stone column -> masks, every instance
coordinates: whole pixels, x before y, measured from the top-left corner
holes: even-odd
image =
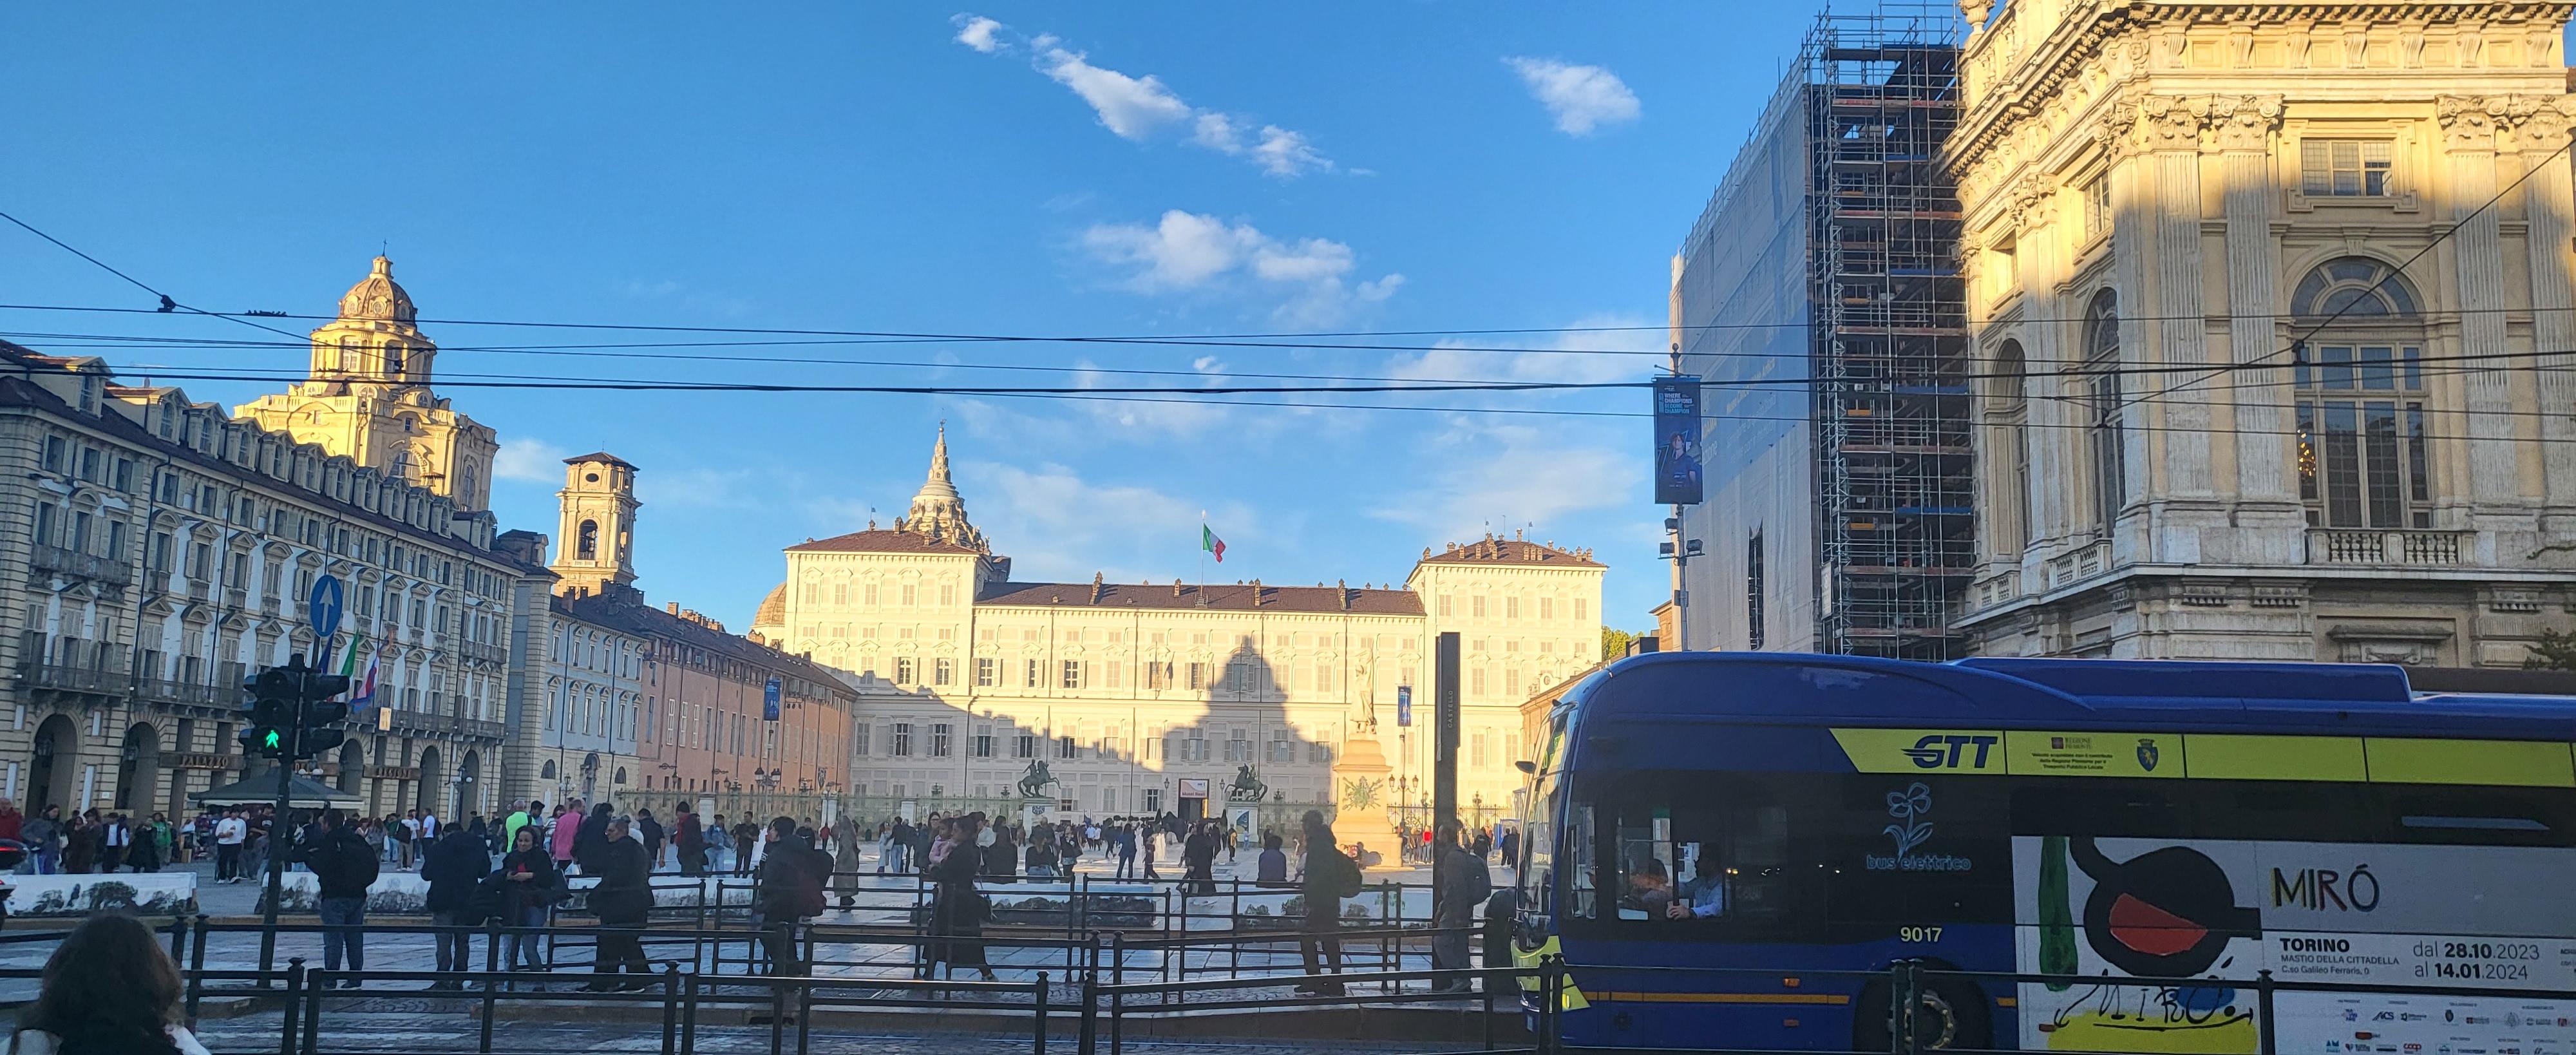
[[[2576,515],[2576,355],[2558,354],[2576,350],[2576,275],[2571,275],[2571,239],[2576,239],[2576,219],[2571,219],[2571,207],[2576,207],[2576,189],[2571,189],[2570,158],[2558,152],[2568,143],[2571,121],[2563,99],[2534,100],[2516,130],[2523,165],[2529,173],[2522,192],[2527,223],[2534,345],[2539,354],[2534,360],[2546,502],[2563,516]],[[2561,539],[2576,529],[2576,523],[2544,524],[2545,534]]]
[[[2450,248],[2457,265],[2461,343],[2458,354],[2474,356],[2506,352],[2505,296],[2499,208],[2482,208],[2497,192],[2497,132],[2506,105],[2503,99],[2443,96],[2436,101],[2449,164],[2448,211],[2457,227]],[[2476,369],[2495,364],[2471,363],[2461,376],[2471,498],[2479,507],[2512,502],[2518,498],[2515,444],[2508,369]]]
[[[2237,560],[2270,564],[2299,564],[2304,524],[2290,462],[2295,440],[2290,435],[2292,390],[2274,383],[2288,359],[2282,352],[2275,315],[2281,314],[2278,245],[2270,230],[2280,191],[2273,174],[2272,145],[2283,115],[2281,96],[2222,97],[2212,101],[2212,119],[2223,184],[2230,363],[2267,365],[2235,372],[2228,394],[2234,407],[2235,490],[2239,500]],[[2286,537],[2259,538],[2242,530],[2262,525],[2287,528]]]
[[[2153,259],[2139,270],[2153,272],[2153,300],[2122,290],[2123,317],[2156,316],[2139,330],[2157,335],[2152,360],[2144,347],[2123,356],[2125,361],[2186,368],[2207,363],[2203,316],[2200,170],[2201,134],[2209,100],[2148,96],[2140,106],[2148,137],[2146,163],[2135,170],[2147,183],[2131,186],[2128,215],[2153,221],[2138,233],[2145,236],[2128,242],[2123,255],[2149,254]],[[2153,493],[2181,497],[2204,497],[2212,494],[2208,399],[2187,390],[2169,398],[2160,394],[2177,386],[2221,388],[2233,382],[2229,376],[2182,372],[2133,376],[2124,380],[2133,432],[2146,434],[2149,422],[2162,424],[2147,446],[2162,449],[2162,474]],[[2144,476],[2149,469],[2143,460],[2132,465],[2131,476]]]

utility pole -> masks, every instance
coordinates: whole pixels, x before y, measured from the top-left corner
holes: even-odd
[[[1666,526],[1670,540],[1667,545],[1672,558],[1671,601],[1675,611],[1677,641],[1659,643],[1659,648],[1672,651],[1686,650],[1689,639],[1689,608],[1685,571],[1691,547],[1684,537],[1684,504],[1672,504]],[[1679,377],[1683,372],[1683,359],[1679,341],[1669,344],[1669,370],[1672,376]]]

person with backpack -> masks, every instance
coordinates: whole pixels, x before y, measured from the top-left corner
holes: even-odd
[[[1323,982],[1324,973],[1341,973],[1340,912],[1342,899],[1359,895],[1363,885],[1357,864],[1339,849],[1334,833],[1320,811],[1308,810],[1302,818],[1306,850],[1301,888],[1305,918],[1299,946],[1310,981],[1296,987],[1297,994],[1312,996],[1339,996],[1344,990],[1340,981]]]
[[[811,968],[800,956],[794,928],[802,919],[820,915],[825,909],[824,881],[830,870],[829,859],[812,847],[810,840],[799,833],[795,819],[781,815],[771,822],[757,880],[758,902],[763,930],[762,940],[770,961],[770,974],[782,976],[805,976]]]
[[[316,837],[291,851],[318,877],[317,909],[320,923],[329,929],[324,932],[324,970],[338,972],[344,949],[351,972],[363,971],[363,934],[368,888],[380,876],[377,855],[357,834],[338,808],[324,810],[321,820],[322,830]],[[347,988],[359,988],[357,978],[346,978],[340,983]]]
[[[634,825],[647,851],[648,869],[657,870],[662,866],[662,852],[666,843],[664,827],[653,817],[649,809],[638,809]]]
[[[1474,915],[1490,897],[1492,888],[1484,859],[1472,850],[1461,845],[1456,821],[1441,822],[1435,844],[1439,848],[1434,871],[1433,926],[1438,932],[1431,941],[1432,967],[1436,970],[1464,970],[1468,968],[1469,928],[1473,926]],[[1435,981],[1434,992],[1467,992],[1473,985],[1465,975]]]
[[[472,929],[482,926],[485,917],[473,909],[477,891],[490,869],[483,825],[478,817],[466,829],[452,829],[423,853],[419,874],[429,887],[424,901],[435,926],[448,928],[432,935],[438,972],[471,970]],[[444,980],[431,984],[433,990],[461,990],[460,982]]]

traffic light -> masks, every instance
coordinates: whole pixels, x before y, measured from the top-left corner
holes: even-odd
[[[250,697],[247,723],[239,735],[245,754],[281,759],[289,757],[294,747],[296,706],[298,685],[294,672],[286,668],[272,668],[243,680],[243,689]]]
[[[340,746],[346,740],[346,733],[340,726],[350,715],[350,705],[339,697],[349,690],[351,679],[344,675],[313,673],[304,677],[304,697],[306,701],[298,758],[315,758]]]

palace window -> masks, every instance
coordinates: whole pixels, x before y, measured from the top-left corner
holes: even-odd
[[[2294,319],[2311,330],[2306,355],[2292,368],[2296,388],[2300,493],[2312,526],[2363,528],[2430,528],[2430,487],[2425,412],[2428,395],[2421,362],[2422,328],[2415,296],[2386,264],[2349,256],[2317,267],[2299,284],[2291,300]]]
[[[2122,419],[2123,404],[2120,369],[2119,320],[2115,293],[2105,289],[2092,300],[2085,324],[2085,352],[2090,422],[2087,435],[2092,475],[2091,500],[2095,527],[2107,537],[2125,500],[2124,441]]]
[[[1058,737],[1058,758],[1063,759],[1074,759],[1078,757],[1079,748],[1075,737],[1070,735]]]
[[[994,753],[994,738],[993,725],[977,725],[972,750],[973,758],[992,758]]]
[[[944,657],[934,659],[933,672],[933,685],[943,687],[950,685],[953,679],[953,660]]]
[[[1991,476],[1997,491],[1991,496],[1986,530],[1994,542],[1993,550],[1998,556],[2017,557],[2028,543],[2029,479],[2026,366],[2024,351],[2017,341],[2004,341],[1993,363],[1986,409],[1996,444],[1985,456],[1993,460],[1996,470]]]
[[[1272,763],[1293,763],[1295,759],[1294,743],[1288,731],[1284,729],[1273,729],[1270,734],[1266,757],[1266,761]]]
[[[975,660],[976,667],[975,686],[985,688],[995,687],[997,660],[989,657],[980,657]]]
[[[1015,739],[1014,757],[1022,759],[1035,758],[1037,751],[1035,734],[1027,732],[1020,732]]]
[[[908,686],[914,684],[916,679],[916,660],[911,657],[897,657],[895,661],[895,680],[898,685]]]
[[[2108,233],[2112,225],[2113,216],[2111,204],[2109,175],[2105,173],[2082,187],[2083,201],[2083,230],[2085,239],[2089,241]]]
[[[2302,194],[2313,197],[2382,197],[2392,193],[2393,144],[2386,140],[2308,139],[2301,142]]]
[[[599,527],[596,521],[585,519],[578,528],[576,551],[576,560],[597,560]]]
[[[1081,661],[1067,660],[1062,663],[1061,689],[1079,689],[1083,687],[1083,667]]]
[[[952,728],[951,723],[931,723],[930,728],[929,757],[949,757],[951,752]]]
[[[913,727],[911,723],[899,722],[892,725],[892,731],[889,737],[889,754],[896,757],[909,757],[912,753],[912,743]]]

